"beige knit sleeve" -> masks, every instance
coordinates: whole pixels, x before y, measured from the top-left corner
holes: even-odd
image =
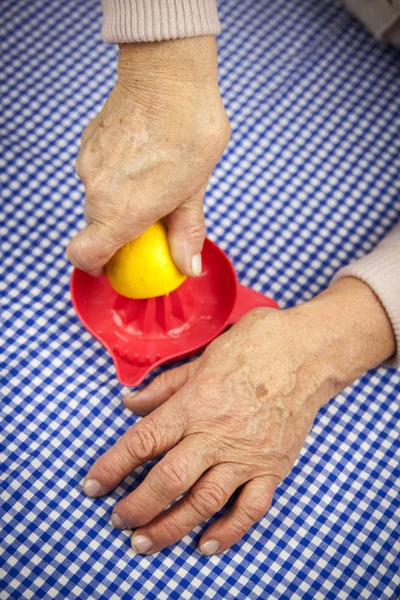
[[[215,34],[221,30],[217,10],[216,0],[102,0],[103,16],[102,36],[105,42],[114,43],[148,42]]]
[[[349,276],[357,278],[368,284],[372,289],[380,300],[387,313],[392,325],[396,339],[397,347],[396,355],[386,363],[386,366],[395,366],[400,367],[400,222],[380,243],[372,252],[339,271],[334,278],[333,281]]]
[[[345,0],[345,3],[350,12],[362,22],[371,32],[377,39],[385,39],[396,44],[396,33],[400,24],[400,0]]]

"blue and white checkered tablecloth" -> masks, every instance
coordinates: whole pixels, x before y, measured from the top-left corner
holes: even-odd
[[[383,368],[369,373],[321,410],[297,464],[276,493],[272,509],[237,545],[222,555],[208,558],[195,553],[200,527],[177,544],[154,556],[136,556],[130,548],[128,534],[110,526],[110,515],[114,502],[145,477],[149,467],[139,469],[111,495],[95,500],[84,497],[80,485],[89,465],[135,421],[121,403],[121,389],[108,353],[83,328],[72,309],[68,289],[71,270],[63,252],[69,239],[83,224],[83,188],[73,170],[81,131],[101,107],[115,80],[116,50],[100,40],[100,4],[98,0],[2,0],[1,13],[5,35],[2,41],[1,178],[1,416],[0,599],[9,599],[239,599],[394,599],[399,597],[399,416],[400,372]],[[335,0],[221,0],[220,72],[222,93],[233,125],[233,140],[212,178],[205,203],[210,234],[231,256],[242,282],[274,297],[284,308],[309,299],[327,285],[338,267],[371,250],[399,218],[400,53],[375,41]]]

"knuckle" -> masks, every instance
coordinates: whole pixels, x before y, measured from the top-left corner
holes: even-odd
[[[125,473],[122,467],[116,457],[110,452],[107,452],[99,458],[96,464],[96,469],[100,478],[106,480],[119,480],[125,477]]]
[[[83,270],[96,268],[103,265],[105,261],[102,260],[102,256],[106,257],[108,256],[101,244],[92,236],[92,232],[88,229],[83,231],[74,238],[70,242],[66,249],[66,255],[70,262],[79,269]]]
[[[159,391],[161,392],[165,390],[168,394],[173,394],[174,384],[176,377],[173,370],[171,371],[165,371],[159,375],[156,379],[154,383],[155,383]]]
[[[71,242],[68,245],[65,251],[66,255],[68,259],[71,263],[75,264],[74,257],[74,245],[71,240]]]
[[[117,250],[120,245],[118,238],[113,229],[110,225],[106,225],[102,223],[103,224],[97,224],[95,228],[92,229],[92,241],[96,246],[99,252],[101,251],[107,257],[112,254]]]
[[[184,535],[183,526],[179,524],[176,518],[171,515],[165,520],[160,528],[159,534],[162,538],[166,537],[169,540],[174,541],[178,541]],[[164,531],[163,533],[162,528]]]
[[[246,533],[250,526],[239,519],[236,518],[229,521],[226,525],[226,533],[230,539],[231,538],[238,540]]]
[[[79,249],[79,245],[74,238],[68,245],[65,252],[68,259],[74,266],[81,269],[86,267],[86,263]]]
[[[145,462],[153,458],[156,452],[159,441],[159,433],[157,428],[153,422],[149,423],[142,421],[139,425],[133,428],[126,439],[126,447],[128,452],[133,459]]]
[[[85,176],[85,172],[81,170],[82,174],[80,176],[84,184],[85,189],[85,193],[88,200],[90,202],[95,198],[100,196],[104,196],[104,192],[107,188],[107,185],[103,182],[102,177],[92,175],[89,177]]]
[[[106,167],[100,167],[96,165],[93,165],[92,160],[88,157],[86,153],[81,153],[78,157],[76,163],[75,168],[84,185],[86,198],[90,202],[95,202],[98,198],[105,199],[110,199],[110,191],[112,183],[109,171]],[[113,205],[111,210],[115,211],[115,206]]]
[[[97,130],[97,124],[99,115],[97,115],[83,130],[81,136],[81,148],[87,145],[87,144],[95,134]]]
[[[186,485],[189,480],[189,469],[187,464],[182,461],[177,461],[176,458],[173,462],[168,460],[160,462],[157,466],[155,473],[157,473],[158,480],[163,488],[182,490],[186,489]]]
[[[216,133],[217,142],[218,148],[219,146],[221,153],[228,144],[231,136],[231,127],[229,119],[225,119],[221,124]]]
[[[87,185],[87,181],[92,179],[97,176],[95,175],[96,171],[93,171],[93,162],[91,157],[86,148],[87,147],[82,147],[77,156],[75,162],[75,170],[79,177],[83,182],[86,190]]]
[[[240,520],[246,523],[253,523],[257,521],[264,516],[268,509],[268,504],[264,498],[260,498],[254,497],[246,502],[239,505],[238,516]]]
[[[213,515],[217,512],[224,506],[228,499],[227,494],[221,485],[214,482],[200,482],[193,493],[193,495],[189,499],[201,517],[206,518]]]
[[[83,174],[82,161],[81,154],[79,154],[76,159],[75,162],[75,170],[78,176],[82,179],[83,179]]]
[[[204,220],[192,224],[187,227],[187,233],[190,238],[195,239],[201,239],[201,240],[205,237],[206,231]]]
[[[269,450],[265,456],[264,465],[266,466],[268,465],[271,472],[270,475],[281,482],[286,474],[290,471],[293,465],[293,462],[291,458],[287,453],[280,451],[273,451]]]
[[[117,504],[116,511],[123,519],[124,523],[129,527],[134,528],[141,527],[147,524],[151,520],[151,516],[148,515],[148,511],[146,506],[144,506],[137,501],[133,502],[130,501],[129,497]]]
[[[208,133],[207,148],[214,147],[219,152],[217,153],[222,153],[229,141],[231,136],[231,125],[227,115],[225,114],[221,116],[209,130]]]
[[[189,363],[179,367],[163,372],[154,380],[154,393],[162,395],[167,394],[171,396],[183,385],[188,378],[190,374],[194,372],[193,363]]]

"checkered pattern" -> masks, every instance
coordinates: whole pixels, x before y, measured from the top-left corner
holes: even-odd
[[[350,598],[393,600],[399,596],[399,371],[381,369],[369,373],[321,410],[297,464],[277,492],[270,513],[250,530],[242,542],[223,555],[206,558],[194,552],[201,528],[156,556],[135,556],[129,548],[129,536],[109,525],[111,508],[127,489],[143,480],[149,468],[139,469],[108,497],[94,500],[83,497],[80,483],[93,459],[112,445],[135,419],[121,405],[121,391],[109,355],[80,325],[71,306],[68,289],[71,268],[63,253],[68,240],[82,224],[83,189],[73,168],[81,131],[105,101],[114,81],[116,50],[100,42],[100,8],[98,0],[31,0],[3,0],[1,12],[6,36],[1,48],[5,77],[2,82],[3,106],[0,116],[4,149],[1,156],[2,203],[1,314],[1,473],[0,598],[165,600],[171,598],[346,600]],[[220,13],[225,30],[220,37],[221,89],[233,126],[233,138],[211,181],[205,204],[210,235],[230,254],[242,282],[274,297],[284,308],[309,299],[327,285],[338,267],[371,250],[399,218],[399,53],[376,42],[333,0],[221,0]]]

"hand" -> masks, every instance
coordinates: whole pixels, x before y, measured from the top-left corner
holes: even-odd
[[[320,406],[369,368],[378,364],[394,352],[394,336],[386,313],[368,286],[357,280],[349,278],[340,281],[314,300],[299,307],[281,312],[270,309],[257,309],[250,312],[236,325],[213,342],[198,360],[164,373],[139,393],[127,395],[125,405],[145,417],[124,434],[115,446],[98,459],[87,475],[84,490],[88,495],[99,496],[108,493],[132,470],[155,457],[165,454],[139,487],[116,505],[111,521],[116,527],[136,529],[132,539],[133,548],[140,553],[153,553],[177,541],[203,521],[211,517],[223,507],[236,490],[241,489],[232,507],[208,528],[200,540],[200,550],[207,555],[223,551],[240,539],[247,530],[267,512],[276,488],[292,468]],[[166,507],[186,491],[185,496],[165,512]]]
[[[67,256],[74,265],[95,275],[101,274],[102,268],[120,246],[138,236],[157,220],[167,215],[169,241],[174,261],[184,274],[195,276],[201,273],[201,251],[205,235],[205,226],[203,214],[203,198],[209,178],[229,139],[230,125],[218,90],[216,44],[212,35],[191,39],[151,43],[121,45],[118,66],[118,81],[101,111],[85,130],[75,168],[86,188],[85,213],[88,226],[74,237],[67,249]]]

